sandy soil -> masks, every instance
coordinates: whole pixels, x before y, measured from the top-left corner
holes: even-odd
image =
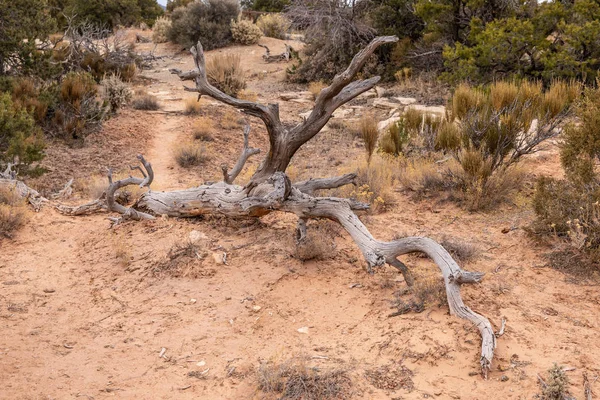
[[[598,286],[576,280],[546,267],[543,256],[549,249],[531,241],[523,229],[532,221],[529,187],[515,201],[492,213],[469,213],[449,203],[414,200],[405,193],[395,192],[395,204],[385,213],[362,218],[377,238],[390,239],[398,233],[449,237],[475,246],[478,256],[464,267],[487,273],[482,284],[462,288],[466,304],[489,317],[498,329],[503,317],[507,322],[505,335],[499,338],[494,367],[488,381],[477,374],[480,341],[477,330],[467,322],[448,315],[447,308],[429,304],[423,313],[389,317],[395,292],[406,287],[401,277],[389,268],[370,275],[365,272],[359,252],[343,231],[332,224],[325,226],[336,242],[333,259],[303,263],[292,257],[295,218],[278,213],[264,217],[258,225],[218,218],[195,220],[159,219],[151,222],[125,223],[111,230],[105,215],[70,218],[48,209],[32,215],[30,223],[11,240],[0,241],[0,399],[172,399],[255,399],[267,396],[258,390],[256,372],[261,361],[284,361],[296,355],[308,357],[311,366],[325,369],[344,368],[352,379],[352,399],[530,399],[539,392],[538,379],[555,362],[568,367],[574,396],[583,399],[582,372],[594,380],[600,373],[600,292]],[[159,45],[155,54],[169,54],[143,75],[149,78],[144,87],[159,97],[163,110],[149,113],[127,110],[110,122],[82,149],[65,151],[58,145],[51,147],[47,163],[71,163],[72,167],[51,171],[53,182],[99,174],[106,165],[121,168],[133,161],[133,155],[143,150],[155,168],[158,189],[182,188],[218,177],[221,162],[233,164],[242,142],[241,129],[220,129],[215,141],[207,144],[213,164],[190,172],[177,166],[171,154],[174,144],[190,138],[193,118],[180,114],[187,94],[167,68],[190,68],[192,59],[184,53],[174,55],[172,46]],[[294,164],[300,175],[331,176],[364,155],[359,141],[324,132],[302,151],[312,159]],[[262,48],[251,46],[222,49],[243,54],[249,74],[260,72],[248,84],[263,102],[276,101],[279,92],[293,88],[281,82],[284,65],[262,63]],[[207,259],[176,277],[158,270],[173,245],[184,243],[193,229],[206,234]],[[560,170],[555,146],[551,146],[525,164],[532,175],[555,174]],[[281,102],[282,116],[293,121],[311,105]],[[404,260],[412,269],[435,272],[435,265],[423,258],[411,255]],[[253,120],[252,146],[266,148],[264,128]],[[220,119],[227,108],[204,99],[204,114]],[[367,377],[385,369],[403,372],[408,379],[399,383],[399,376],[389,373],[376,383]],[[262,38],[275,53],[284,42]],[[307,326],[308,333],[297,332]]]

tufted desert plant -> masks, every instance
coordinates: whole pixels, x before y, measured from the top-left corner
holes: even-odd
[[[112,74],[103,79],[101,83],[103,98],[108,104],[111,113],[115,113],[131,101],[132,96],[132,92],[128,85],[122,81],[118,74]]]
[[[371,159],[376,146],[379,134],[377,126],[377,122],[375,118],[371,116],[365,116],[360,119],[359,124],[359,128],[360,135],[365,145],[365,149],[367,154],[367,162],[370,162]]]
[[[262,15],[257,19],[256,24],[261,30],[266,37],[270,37],[280,39],[285,39],[288,31],[290,29],[291,23],[283,14],[275,14],[271,13]]]
[[[172,24],[171,19],[163,16],[156,19],[156,20],[152,29],[152,41],[155,43],[163,43],[168,41],[168,33],[171,28]]]
[[[259,39],[263,36],[261,29],[256,25],[250,21],[244,19],[240,19],[236,21],[232,20],[231,23],[231,28],[232,36],[234,41],[243,45],[249,45],[258,43]]]
[[[174,156],[176,161],[181,167],[186,168],[203,164],[209,159],[204,145],[198,143],[190,142],[184,142],[175,147],[174,152]]]
[[[240,54],[217,54],[207,62],[206,68],[208,81],[214,86],[223,92],[233,97],[236,97],[238,93],[246,87],[246,78],[242,67]]]

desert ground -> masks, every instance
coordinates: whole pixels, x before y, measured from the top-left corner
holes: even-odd
[[[532,399],[540,391],[539,380],[555,362],[566,367],[574,397],[584,399],[583,374],[587,374],[593,387],[600,388],[600,291],[596,280],[587,280],[548,267],[547,255],[554,248],[531,238],[525,229],[534,218],[530,204],[535,176],[561,174],[557,145],[553,142],[524,162],[529,182],[514,200],[491,212],[470,212],[438,197],[418,199],[398,186],[384,212],[363,214],[361,218],[377,239],[389,240],[398,235],[421,235],[469,245],[476,253],[462,264],[465,269],[486,272],[482,284],[462,286],[464,302],[490,319],[498,331],[505,319],[505,333],[498,338],[494,364],[487,380],[479,374],[480,335],[469,322],[449,315],[447,305],[428,304],[423,312],[391,316],[397,294],[407,287],[401,275],[389,266],[367,274],[360,252],[341,227],[329,221],[310,221],[309,230],[326,233],[331,258],[303,262],[294,257],[295,216],[276,212],[254,221],[210,217],[186,220],[167,218],[141,222],[129,221],[112,228],[106,213],[79,217],[64,216],[48,206],[30,216],[30,222],[11,239],[0,240],[0,399],[248,399],[277,398],[259,389],[260,366],[298,359],[321,371],[343,370],[351,382],[344,398],[367,399]],[[30,184],[56,191],[74,177],[76,192],[69,202],[76,204],[89,200],[83,188],[101,180],[107,166],[124,172],[140,152],[152,163],[156,176],[151,190],[184,188],[219,179],[221,163],[233,164],[241,148],[243,119],[251,124],[250,145],[266,150],[268,137],[261,123],[211,99],[201,98],[201,116],[214,119],[217,132],[205,148],[211,160],[199,168],[183,169],[174,160],[173,147],[190,138],[195,116],[184,115],[184,100],[191,96],[168,68],[191,69],[193,59],[174,45],[138,44],[137,49],[158,56],[151,69],[142,71],[135,85],[158,97],[162,110],[153,112],[125,109],[76,150],[59,143],[50,144],[44,164],[50,171]],[[248,90],[255,92],[262,103],[279,102],[283,121],[299,121],[312,104],[304,98],[283,101],[281,93],[306,91],[305,87],[284,82],[286,63],[265,63],[259,46],[238,46],[207,52],[208,59],[219,51],[241,53],[248,76]],[[349,172],[364,155],[363,142],[339,129],[324,130],[303,148],[292,163],[295,178],[324,177]],[[188,240],[192,231],[204,239],[208,256],[193,265],[180,268],[169,264],[169,251]],[[345,107],[338,119],[348,120],[373,111],[383,121],[391,110],[374,106],[372,98],[362,98]],[[424,275],[440,275],[436,266],[426,258],[413,255],[402,258],[412,270]],[[262,38],[274,53],[283,50],[285,41]],[[261,156],[251,158],[240,180],[258,165]]]

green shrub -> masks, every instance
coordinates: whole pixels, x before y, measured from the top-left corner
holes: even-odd
[[[28,165],[43,158],[44,141],[41,129],[36,125],[33,117],[26,108],[15,107],[9,93],[0,93],[0,162],[17,164],[18,170],[25,171]]]
[[[0,77],[8,74],[15,75],[32,75],[47,78],[53,76],[58,67],[50,63],[50,52],[43,51],[35,44],[45,42],[50,34],[56,30],[55,22],[47,11],[47,5],[45,0],[5,0],[0,3],[0,49]]]
[[[186,48],[189,48],[194,45],[200,40],[205,50],[209,50],[217,48],[223,47],[230,43],[232,38],[230,24],[232,20],[236,20],[239,13],[239,5],[237,1],[233,0],[208,0],[204,1],[197,1],[191,2],[184,7],[175,8],[171,15],[172,26],[168,33],[169,40]]]
[[[231,28],[232,36],[234,41],[243,45],[247,45],[256,44],[262,36],[262,31],[258,26],[247,20],[238,20],[237,22],[232,20],[231,23]]]
[[[242,68],[240,55],[228,53],[229,54],[217,54],[207,61],[206,66],[207,77],[210,84],[216,87],[223,92],[231,96],[236,97],[238,93],[246,87],[245,73]]]
[[[568,126],[564,133],[564,143],[561,149],[561,162],[566,173],[566,179],[560,180],[541,177],[537,183],[533,203],[537,219],[533,226],[534,232],[559,235],[569,239],[576,248],[589,254],[596,261],[600,260],[600,184],[598,178],[597,162],[600,156],[600,89],[589,89],[576,109],[576,114],[579,121]]]
[[[257,19],[256,24],[261,30],[266,37],[270,37],[284,40],[288,31],[291,25],[291,23],[284,15],[280,14],[264,14]]]

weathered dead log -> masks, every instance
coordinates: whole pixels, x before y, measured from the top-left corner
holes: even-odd
[[[460,296],[460,284],[480,282],[484,274],[462,270],[445,249],[433,240],[423,237],[409,237],[388,242],[377,241],[352,210],[367,209],[368,206],[348,199],[331,197],[313,197],[314,192],[353,183],[356,176],[352,174],[334,178],[314,179],[293,184],[284,173],[296,151],[323,128],[337,108],[371,88],[379,81],[378,77],[353,82],[353,77],[360,71],[371,54],[381,45],[397,41],[397,37],[378,37],[356,55],[347,69],[333,79],[331,85],[320,92],[310,115],[302,122],[290,128],[280,121],[278,104],[264,105],[228,96],[207,81],[203,49],[200,43],[191,49],[196,68],[187,72],[172,70],[183,80],[195,80],[195,88],[185,87],[185,90],[197,92],[234,107],[251,116],[260,118],[267,128],[270,148],[257,171],[246,186],[234,185],[233,181],[242,169],[249,156],[258,152],[250,147],[248,141],[249,129],[244,131],[244,147],[236,165],[230,173],[223,167],[224,181],[182,190],[167,192],[148,191],[144,193],[133,208],[125,208],[114,201],[114,190],[129,184],[150,186],[153,176],[151,165],[138,156],[148,175],[140,168],[144,179],[130,177],[110,184],[107,190],[107,208],[130,218],[141,219],[161,215],[176,217],[193,217],[205,214],[219,214],[231,217],[259,217],[275,211],[293,213],[298,217],[297,240],[302,241],[306,236],[306,220],[323,218],[335,221],[342,225],[362,252],[369,271],[386,264],[393,266],[403,273],[407,284],[412,284],[412,279],[406,266],[396,257],[413,252],[423,252],[432,259],[443,275],[451,314],[471,321],[479,330],[482,338],[481,357],[480,361],[482,372],[486,377],[491,366],[496,340],[490,321],[467,307]]]
[[[265,54],[262,56],[264,61],[268,63],[276,62],[289,61],[291,58],[293,49],[286,43],[285,46],[286,50],[282,53],[275,55],[271,55],[269,48],[265,45],[257,44],[265,49]]]
[[[48,199],[44,198],[40,193],[26,185],[24,182],[14,179],[0,178],[0,188],[4,188],[15,192],[19,196],[24,199],[31,204],[35,211],[39,211],[43,205],[43,204],[48,202]]]

